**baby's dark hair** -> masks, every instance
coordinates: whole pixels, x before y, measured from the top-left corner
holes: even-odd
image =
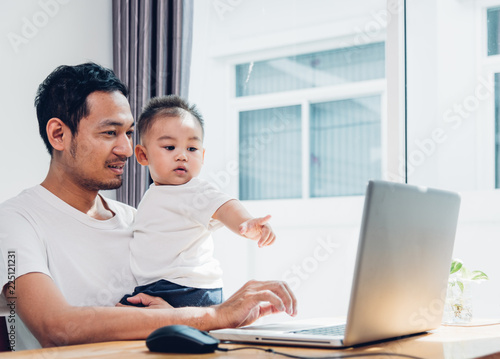
[[[191,105],[187,101],[176,95],[167,95],[153,98],[147,103],[138,119],[137,126],[137,130],[142,142],[144,136],[151,128],[158,116],[175,117],[183,117],[188,113],[192,115],[200,124],[202,131],[202,136],[204,136],[204,121],[202,116],[195,105]]]

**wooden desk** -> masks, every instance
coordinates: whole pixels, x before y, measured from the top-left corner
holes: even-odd
[[[314,357],[340,357],[344,354],[386,352],[397,354],[406,354],[426,358],[438,359],[442,358],[449,359],[474,358],[500,359],[500,354],[492,355],[494,353],[500,353],[500,325],[489,325],[487,326],[463,327],[443,326],[430,333],[353,349],[340,350],[300,348],[294,347],[272,347],[274,350],[290,354]],[[213,354],[189,355],[153,353],[148,351],[144,341],[125,341],[121,342],[110,342],[15,352],[0,354],[0,358],[35,358],[40,359],[85,358],[121,359],[142,358],[153,359],[179,357],[187,359],[198,358],[212,359],[217,358],[267,358],[280,359],[285,357],[255,350],[247,350],[231,352],[217,352]],[[226,344],[220,344],[225,348],[236,348],[242,345]],[[382,354],[371,358],[388,358]]]

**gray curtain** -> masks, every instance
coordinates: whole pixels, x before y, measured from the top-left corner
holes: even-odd
[[[186,98],[188,93],[189,71],[191,54],[192,12],[193,7],[192,0],[113,0],[113,39],[114,73],[130,88],[129,100],[133,116],[137,120],[143,107],[150,98],[169,94],[177,94]],[[147,168],[140,166],[132,156],[128,162],[124,175],[122,187],[117,190],[117,199],[136,208],[150,182]],[[137,133],[134,133],[134,144],[138,143]]]

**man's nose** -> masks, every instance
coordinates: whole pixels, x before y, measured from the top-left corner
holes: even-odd
[[[129,157],[133,155],[133,153],[132,138],[128,137],[125,133],[124,135],[120,136],[116,145],[113,150],[116,155]]]

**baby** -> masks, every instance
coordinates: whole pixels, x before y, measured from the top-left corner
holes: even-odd
[[[127,305],[145,306],[130,302],[127,298],[142,293],[162,298],[174,307],[215,305],[222,303],[222,272],[218,262],[213,256],[213,243],[211,232],[222,225],[247,238],[258,241],[258,246],[263,247],[273,243],[276,237],[268,223],[270,216],[255,219],[248,213],[239,201],[221,192],[207,181],[198,178],[204,159],[203,137],[204,133],[202,116],[195,107],[190,105],[178,96],[172,95],[151,99],[140,115],[137,126],[141,142],[134,148],[137,161],[144,166],[148,166],[153,183],[145,194],[139,205],[134,226],[134,236],[131,242],[131,267],[139,285],[132,294],[124,296],[119,303]]]

